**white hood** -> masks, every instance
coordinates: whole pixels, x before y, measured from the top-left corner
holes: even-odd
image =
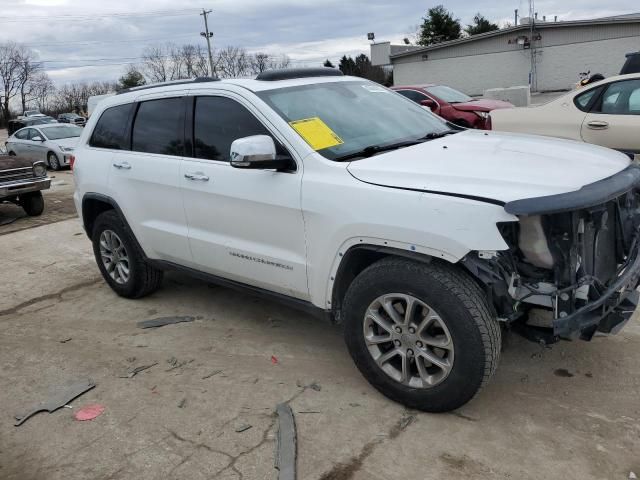
[[[584,143],[538,136],[470,130],[464,132],[352,162],[347,169],[357,179],[369,183],[392,187],[456,194],[498,200],[504,202],[521,199],[575,191],[586,185],[610,176],[626,168],[631,161],[627,156],[613,150]]]

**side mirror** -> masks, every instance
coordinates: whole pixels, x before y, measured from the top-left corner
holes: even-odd
[[[44,139],[40,136],[34,136],[31,140],[35,141],[44,142]]]
[[[283,170],[292,168],[293,162],[291,158],[278,158],[276,154],[276,147],[272,138],[267,135],[255,135],[237,139],[231,144],[230,153],[230,163],[232,167],[248,169],[266,169]]]
[[[438,107],[437,106],[436,102],[431,99],[425,99],[420,102],[420,105],[426,107],[431,108],[429,109],[434,110]]]

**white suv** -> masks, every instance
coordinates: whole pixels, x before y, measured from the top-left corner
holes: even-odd
[[[182,270],[225,285],[266,293],[293,305],[328,316],[343,324],[347,346],[360,371],[382,394],[411,407],[433,412],[455,409],[471,399],[493,374],[500,354],[502,330],[514,329],[535,340],[549,342],[616,332],[628,320],[637,302],[636,286],[640,275],[638,194],[640,172],[623,154],[600,147],[548,138],[479,131],[460,131],[401,95],[363,79],[343,76],[334,69],[296,69],[261,73],[256,79],[226,80],[204,79],[133,89],[101,101],[75,149],[76,206],[93,245],[98,266],[110,287],[123,297],[139,298],[158,289],[165,269]]]

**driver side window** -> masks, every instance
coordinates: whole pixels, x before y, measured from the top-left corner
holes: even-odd
[[[24,140],[28,139],[30,129],[24,129],[17,132],[16,132],[15,136],[17,139]]]
[[[224,97],[203,96],[196,97],[194,117],[194,156],[198,158],[228,162],[230,161],[230,147],[234,140],[253,135],[271,135],[255,116],[243,106],[234,100]],[[274,139],[278,151],[278,142]]]

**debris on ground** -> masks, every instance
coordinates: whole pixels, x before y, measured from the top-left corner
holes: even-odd
[[[275,468],[279,470],[278,480],[296,480],[296,455],[297,445],[295,420],[290,406],[285,403],[277,404],[276,411],[278,418],[277,447],[275,461]]]
[[[560,368],[561,369],[556,369],[553,374],[559,377],[569,378],[574,376],[574,374],[570,372],[566,369]]]
[[[186,404],[186,398],[184,398],[179,402],[178,407],[179,408],[184,408]]]
[[[278,364],[278,360],[277,357],[276,357],[272,355],[271,358],[271,363],[275,365]]]
[[[252,429],[252,425],[244,423],[240,423],[242,424],[238,424],[235,428],[235,432],[240,433],[250,429],[251,427]]]
[[[181,323],[188,322],[193,322],[197,318],[193,316],[171,316],[169,317],[163,317],[141,321],[137,322],[136,326],[143,329],[150,328],[156,328],[171,324]]]
[[[301,380],[297,380],[295,385],[299,388],[307,389],[311,389],[318,392],[322,389],[321,385],[314,381],[312,383],[308,384],[307,385],[303,384]]]
[[[72,338],[71,337],[67,337],[69,338],[62,339],[58,342],[60,343],[64,343],[63,344],[68,342],[72,340]]]
[[[51,396],[47,401],[42,402],[27,413],[23,415],[15,416],[16,423],[13,425],[19,426],[32,416],[40,412],[46,411],[51,413],[63,407],[73,400],[97,385],[91,380],[85,380],[73,384],[67,387],[64,387]]]
[[[629,480],[637,480],[638,477],[636,475],[632,470],[629,474]]]
[[[205,379],[207,379],[223,372],[223,370],[216,370],[202,377],[203,381]]]
[[[179,368],[180,368],[194,361],[194,359],[188,360],[187,360],[180,362],[177,358],[173,357],[172,357],[166,361],[170,366],[171,367],[164,371],[168,372]]]
[[[128,371],[126,375],[121,375],[120,378],[131,378],[135,376],[139,373],[152,367],[158,364],[158,362],[154,362],[154,363],[146,365],[142,365],[134,368],[132,370]]]
[[[97,404],[93,404],[84,407],[77,411],[74,416],[76,420],[81,421],[85,421],[92,420],[97,417],[103,413],[106,407],[103,405]]]

